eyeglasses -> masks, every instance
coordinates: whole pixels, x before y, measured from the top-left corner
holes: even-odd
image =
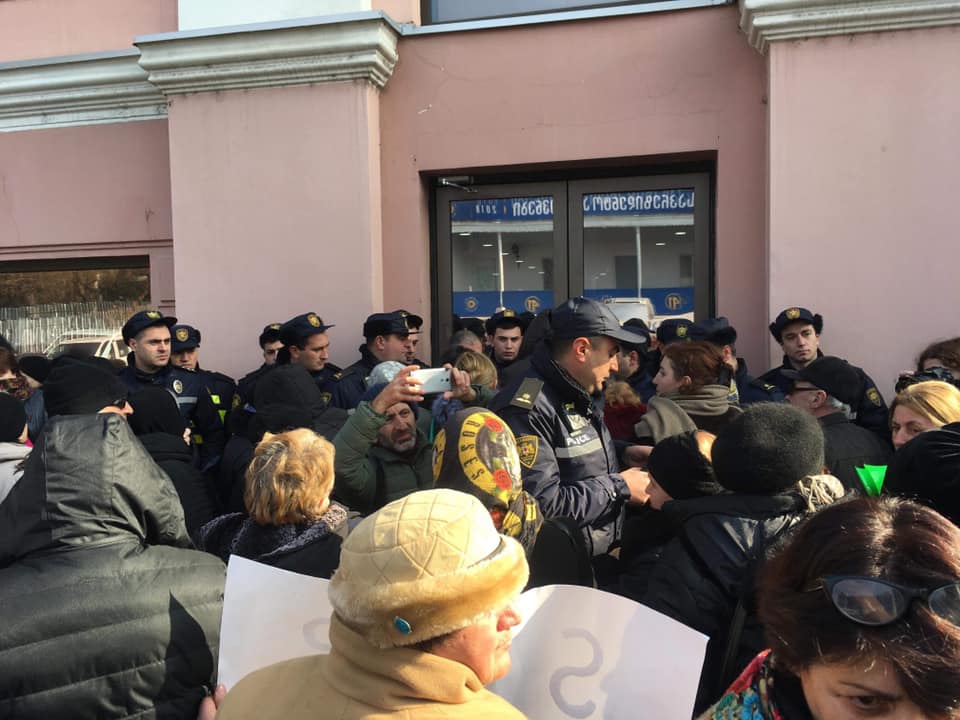
[[[821,585],[835,607],[844,617],[858,624],[869,626],[884,626],[895,622],[904,616],[914,600],[923,600],[934,614],[956,626],[960,626],[960,582],[949,583],[932,589],[912,588],[880,579],[854,576],[828,576],[821,579]]]

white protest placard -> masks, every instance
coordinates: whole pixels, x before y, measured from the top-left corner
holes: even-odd
[[[332,609],[327,596],[327,580],[283,570],[234,555],[229,558],[221,624],[218,681],[229,689],[254,670],[285,660],[308,655],[327,653],[330,649],[328,630]]]
[[[489,687],[529,716],[538,720],[579,720],[635,717],[686,720],[691,718],[708,638],[678,622],[629,599],[590,588],[570,586],[548,586],[527,591],[520,597],[520,609],[525,619],[516,631],[511,649],[512,671]]]
[[[629,599],[586,587],[549,586],[524,592],[518,603],[524,620],[515,630],[511,649],[512,669],[509,675],[493,684],[490,688],[536,720],[587,720],[605,718],[636,717],[688,720],[691,716],[708,637]],[[218,682],[230,688],[250,672],[280,661],[329,651],[328,627],[332,609],[327,597],[327,580],[302,575],[232,556],[228,566],[221,630]]]

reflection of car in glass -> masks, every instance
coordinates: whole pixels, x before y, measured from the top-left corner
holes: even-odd
[[[112,360],[118,359],[122,360],[126,358],[128,350],[122,339],[120,331],[97,330],[75,331],[64,333],[55,341],[48,346],[44,352],[47,357],[52,358],[65,354],[102,357]]]
[[[629,319],[638,318],[642,320],[650,327],[655,317],[655,309],[653,303],[649,298],[637,297],[617,297],[613,298],[606,298],[604,301],[615,315],[621,324]]]

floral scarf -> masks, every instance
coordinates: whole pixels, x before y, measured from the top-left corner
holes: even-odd
[[[715,705],[700,716],[699,720],[807,720],[811,717],[798,687],[789,687],[798,684],[792,677],[778,671],[770,650],[765,650],[751,662]]]

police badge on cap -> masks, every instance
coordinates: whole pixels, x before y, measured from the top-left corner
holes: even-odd
[[[184,342],[189,338],[189,331],[185,328],[179,328],[176,332],[176,337],[178,341]]]

